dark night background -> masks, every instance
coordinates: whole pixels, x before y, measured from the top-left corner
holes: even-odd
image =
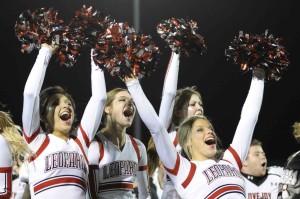
[[[26,80],[35,61],[38,51],[34,50],[29,54],[24,54],[20,51],[21,43],[17,40],[14,30],[15,21],[22,12],[27,9],[32,10],[43,7],[48,8],[52,7],[58,10],[60,18],[67,23],[84,4],[105,12],[118,22],[128,22],[132,26],[139,24],[139,31],[145,34],[150,34],[162,51],[158,69],[149,77],[142,80],[142,84],[145,92],[157,111],[160,103],[164,76],[170,54],[170,49],[165,47],[164,43],[156,32],[156,26],[161,20],[173,17],[178,18],[188,18],[197,21],[199,28],[196,32],[203,36],[208,49],[206,54],[194,54],[189,58],[181,58],[178,88],[186,86],[196,85],[203,96],[205,113],[212,119],[224,147],[229,146],[239,120],[240,113],[250,85],[251,73],[242,74],[238,66],[226,61],[224,51],[241,29],[246,33],[260,34],[269,28],[269,33],[283,38],[283,44],[288,52],[291,63],[280,81],[271,81],[266,83],[263,104],[257,125],[253,136],[263,141],[263,146],[269,161],[269,165],[282,165],[291,153],[298,150],[299,146],[293,138],[291,125],[300,117],[300,87],[298,50],[300,33],[299,25],[300,13],[295,0],[251,0],[247,1],[243,0],[140,0],[139,23],[134,19],[134,0],[100,0],[96,1],[66,0],[10,0],[2,2],[2,7],[0,15],[1,68],[0,101],[6,104],[13,115],[16,123],[21,125],[22,95]],[[73,96],[77,105],[77,114],[80,118],[90,95],[90,60],[89,49],[85,49],[73,68],[66,68],[59,65],[54,54],[48,69],[43,87],[59,84],[64,86]],[[120,80],[106,74],[107,90],[124,85]],[[150,135],[142,124],[142,132],[139,137],[146,145]],[[130,128],[128,132],[135,135],[134,128]]]

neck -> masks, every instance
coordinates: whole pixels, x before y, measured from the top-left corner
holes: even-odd
[[[101,130],[101,131],[109,141],[113,143],[116,146],[121,149],[124,146],[126,138],[126,128],[122,128],[117,126],[106,126],[105,128]]]
[[[52,133],[53,135],[58,137],[66,141],[68,140],[69,136],[69,134],[64,133],[56,131],[53,131]]]
[[[266,174],[263,176],[255,176],[241,172],[242,175],[247,179],[258,186],[263,183],[266,179],[268,175],[267,171]]]

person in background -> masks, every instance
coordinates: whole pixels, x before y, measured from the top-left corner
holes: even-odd
[[[75,103],[71,95],[65,89],[60,86],[52,86],[41,90],[49,62],[53,54],[58,49],[55,45],[42,44],[38,56],[26,82],[23,94],[24,98],[23,103],[23,113],[22,117],[23,125],[23,136],[29,146],[35,153],[28,161],[29,175],[29,186],[32,199],[75,199],[85,199],[86,195],[88,178],[88,160],[87,158],[88,148],[92,139],[96,133],[100,123],[106,98],[106,88],[103,71],[94,65],[92,60],[91,69],[91,96],[86,106],[79,124],[78,128],[74,129],[76,116],[75,111]],[[91,51],[91,58],[93,55],[93,51]]]
[[[291,155],[287,160],[285,164],[283,174],[280,180],[279,187],[278,199],[296,199],[300,198],[300,150]],[[300,122],[296,121],[293,126],[293,134],[297,142],[300,143]]]
[[[250,146],[246,159],[243,163],[242,167],[241,172],[245,179],[246,187],[246,198],[249,199],[258,198],[273,199],[277,199],[279,181],[281,176],[283,172],[283,168],[278,166],[267,167],[267,159],[264,151],[262,147],[262,142],[256,139],[253,139]]]
[[[234,136],[232,143],[224,153],[223,159],[216,161],[215,158],[217,151],[217,146],[218,138],[210,121],[204,116],[197,115],[187,118],[180,126],[178,130],[178,135],[179,145],[182,147],[181,154],[177,152],[176,148],[169,138],[168,132],[145,95],[137,79],[132,76],[124,79],[130,93],[133,98],[140,116],[152,135],[157,151],[162,162],[180,197],[188,199],[193,198],[226,198],[245,199],[245,190],[244,179],[240,172],[242,164],[246,157],[252,139],[252,135],[258,118],[263,96],[265,71],[260,68],[256,68],[253,73],[250,89],[246,100],[242,110],[241,117]],[[216,170],[221,171],[215,175]]]
[[[18,157],[22,156],[26,157],[32,153],[29,148],[22,138],[21,133],[21,127],[13,123],[12,116],[8,113],[0,110],[0,169],[0,199],[8,199],[13,196],[12,191],[12,179],[13,161],[16,161]]]

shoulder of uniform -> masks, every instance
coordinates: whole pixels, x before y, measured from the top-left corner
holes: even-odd
[[[281,176],[283,173],[283,167],[279,166],[272,166],[268,167],[268,174],[279,175]]]

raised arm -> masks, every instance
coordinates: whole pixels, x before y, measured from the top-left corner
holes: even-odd
[[[250,88],[246,99],[242,109],[240,120],[237,127],[233,140],[231,144],[231,148],[239,155],[240,160],[236,159],[233,161],[233,156],[231,152],[231,154],[227,151],[225,152],[224,159],[231,158],[231,162],[232,161],[237,163],[241,169],[241,164],[245,159],[247,155],[250,144],[255,126],[257,122],[263,98],[264,86],[264,71],[261,69],[256,69],[253,74]]]
[[[175,164],[177,156],[177,153],[175,148],[169,137],[167,132],[163,124],[157,115],[153,107],[145,95],[137,79],[126,82],[127,87],[133,98],[140,116],[143,121],[149,130],[153,138],[156,148],[161,160],[165,166],[169,168],[173,168]]]
[[[54,49],[50,46],[46,44],[42,44],[42,46],[40,50],[34,65],[32,69],[26,82],[25,87],[23,94],[23,105],[22,120],[25,137],[31,137],[35,131],[37,131],[40,124],[39,100],[39,96],[44,79],[47,67],[52,56]]]
[[[178,54],[174,52],[172,52],[166,73],[163,90],[162,97],[162,99],[159,111],[159,117],[166,129],[168,128],[171,122],[174,104],[174,101],[176,93],[177,87],[180,58],[180,54]]]
[[[81,127],[83,130],[87,135],[89,139],[88,143],[92,140],[98,129],[100,124],[102,115],[106,100],[106,85],[104,76],[104,72],[97,66],[95,64],[92,58],[92,55],[93,51],[91,51],[91,79],[92,95],[86,107],[81,120]]]

